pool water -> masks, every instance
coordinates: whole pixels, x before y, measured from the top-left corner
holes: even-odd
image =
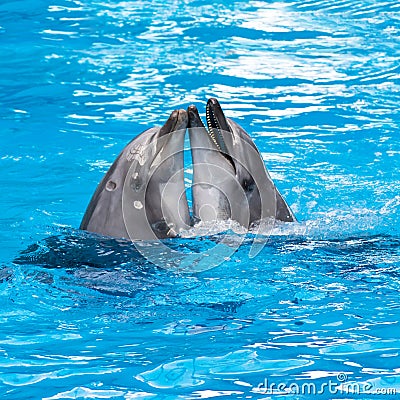
[[[348,0],[234,1],[199,1],[3,0],[0,5],[0,126],[1,208],[0,227],[0,398],[17,399],[102,398],[106,399],[303,398],[395,398],[400,392],[400,135],[400,5],[398,1]],[[248,257],[255,236],[229,232],[166,241],[167,247],[200,253],[213,248],[222,236],[240,245],[220,266],[202,271],[168,269],[168,259],[159,258],[166,268],[158,268],[141,256],[133,244],[80,232],[77,228],[96,185],[125,144],[146,128],[163,124],[172,110],[196,104],[203,116],[207,97],[217,97],[226,113],[250,132],[275,182],[300,222],[275,228],[256,257]]]

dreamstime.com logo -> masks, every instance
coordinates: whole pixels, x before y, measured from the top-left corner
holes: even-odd
[[[342,373],[338,373],[335,380],[330,379],[326,382],[319,383],[309,382],[294,382],[290,383],[284,382],[273,382],[266,379],[258,385],[255,391],[258,393],[265,395],[285,395],[289,394],[302,395],[312,395],[316,396],[326,394],[365,395],[365,394],[374,395],[396,395],[398,392],[396,388],[379,386],[374,381],[363,381],[365,382],[349,381],[346,373],[340,372]]]
[[[157,266],[181,271],[198,272],[216,267],[231,257],[242,244],[246,235],[237,235],[233,238],[229,233],[218,234],[214,247],[198,252],[188,248],[175,250],[159,237],[173,237],[190,228],[191,217],[187,205],[185,179],[184,153],[183,149],[185,130],[178,130],[161,136],[145,137],[143,141],[133,142],[125,157],[130,164],[123,187],[122,200],[122,209],[125,226],[130,238],[137,249],[143,256]],[[194,163],[190,168],[194,169],[192,187],[197,187],[192,192],[198,213],[204,212],[218,217],[223,212],[224,219],[238,222],[240,226],[249,227],[255,213],[259,216],[261,222],[253,232],[254,239],[249,249],[249,258],[254,257],[262,250],[274,225],[274,217],[276,213],[276,189],[266,169],[257,148],[248,141],[235,136],[233,145],[232,132],[222,132],[235,148],[229,152],[231,162],[217,149],[211,144],[191,147]],[[251,194],[235,174],[235,168],[239,168],[242,174],[247,174],[247,180],[252,182]],[[207,135],[204,131],[194,132],[205,128],[192,128],[192,135]]]

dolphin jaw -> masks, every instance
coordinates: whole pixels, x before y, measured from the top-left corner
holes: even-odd
[[[223,132],[232,134],[232,130],[217,100],[211,97],[208,102],[206,108],[206,117],[208,129],[208,134],[209,136],[220,152],[230,163],[233,167],[235,171],[236,169],[235,164],[229,152],[223,136]]]
[[[221,133],[222,129],[218,119],[216,116],[214,111],[209,101],[206,107],[206,118],[208,130],[208,133],[211,139],[214,143],[219,151],[223,153],[227,154],[226,147],[224,140]],[[224,118],[223,113],[222,116]]]

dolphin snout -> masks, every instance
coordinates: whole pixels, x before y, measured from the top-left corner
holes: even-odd
[[[191,128],[204,127],[204,125],[199,115],[199,113],[197,107],[194,105],[190,105],[187,110],[188,118],[188,126],[189,130]]]
[[[159,138],[160,137],[169,133],[180,130],[186,130],[188,123],[188,116],[186,110],[182,109],[178,109],[180,110],[174,110],[170,115],[168,119],[165,124],[161,127],[159,134]]]
[[[181,109],[173,111],[176,113],[177,113],[176,118],[175,126],[173,130],[175,131],[178,130],[182,130],[187,128],[188,124],[188,115],[186,111],[187,110]]]

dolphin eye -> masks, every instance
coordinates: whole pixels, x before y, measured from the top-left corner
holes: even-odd
[[[168,235],[169,232],[171,228],[169,226],[164,218],[162,218],[162,219],[151,224],[153,230],[156,234],[157,236],[162,235]]]
[[[243,187],[246,192],[252,192],[255,188],[255,182],[252,180],[246,179],[243,183]]]

